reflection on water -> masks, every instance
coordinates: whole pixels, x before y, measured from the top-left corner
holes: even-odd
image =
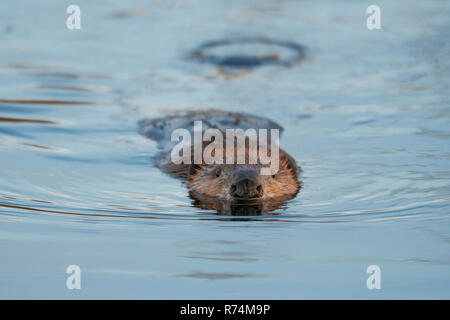
[[[211,210],[221,216],[268,216],[277,215],[274,211],[282,207],[286,207],[287,201],[278,199],[274,199],[251,201],[236,200],[232,201],[211,199],[203,196],[191,190],[188,195],[192,198],[192,204],[196,207],[205,210]]]
[[[81,294],[90,297],[228,298],[375,297],[364,286],[365,266],[380,263],[389,288],[378,294],[382,297],[449,297],[449,251],[450,173],[448,76],[450,69],[448,3],[432,2],[381,1],[383,29],[370,32],[365,26],[365,6],[351,1],[336,2],[265,1],[206,2],[182,1],[175,7],[142,6],[141,1],[124,2],[108,0],[98,3],[82,2],[82,30],[65,30],[65,3],[47,0],[28,4],[26,11],[20,4],[1,4],[0,38],[0,236],[2,240],[0,274],[0,297],[73,297],[62,291],[54,275],[70,264],[80,264],[92,281]],[[303,193],[289,202],[242,205],[235,203],[194,201],[182,183],[161,173],[149,160],[158,152],[158,145],[137,133],[137,120],[161,117],[169,112],[211,108],[255,114],[275,121],[285,127],[281,147],[292,155],[303,169]],[[245,43],[238,39],[271,39],[271,44]],[[125,290],[108,289],[98,283],[113,283]],[[210,43],[210,39],[228,39],[228,43]],[[293,49],[279,44],[300,44]],[[305,57],[303,45],[311,51]],[[195,59],[185,59],[195,51]]]

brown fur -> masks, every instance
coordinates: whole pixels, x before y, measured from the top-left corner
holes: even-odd
[[[231,200],[232,198],[229,191],[232,183],[232,174],[238,168],[252,168],[259,171],[264,165],[260,163],[254,164],[248,164],[249,147],[247,143],[246,145],[245,156],[246,160],[246,164],[208,164],[204,163],[200,164],[183,164],[177,165],[170,162],[165,166],[166,172],[181,179],[185,180],[190,190],[195,194],[212,199],[227,200]],[[296,196],[300,188],[300,182],[298,178],[299,169],[294,159],[284,151],[280,149],[279,160],[279,171],[274,175],[261,175],[261,181],[263,189],[263,195],[261,200],[272,199],[286,200],[291,199]],[[224,147],[223,151],[224,159],[226,158],[226,148]],[[238,153],[235,148],[234,155],[236,159]],[[270,156],[270,149],[267,154]],[[193,156],[193,147],[191,153]]]
[[[286,201],[295,197],[301,188],[301,181],[299,181],[299,173],[300,169],[293,158],[283,150],[279,149],[279,171],[274,175],[261,175],[259,170],[264,166],[260,163],[254,164],[183,164],[175,165],[169,157],[174,144],[171,140],[171,133],[174,129],[181,128],[191,129],[191,135],[195,120],[203,120],[203,131],[209,128],[219,129],[224,135],[225,129],[264,129],[269,130],[278,128],[280,135],[283,129],[278,123],[263,117],[242,113],[230,112],[219,110],[210,109],[174,113],[170,116],[154,119],[144,119],[139,122],[139,133],[157,142],[160,151],[153,159],[154,164],[159,168],[174,177],[182,179],[190,189],[189,194],[193,201],[193,205],[202,209],[216,210],[218,214],[231,215],[255,215],[266,214],[285,205]],[[248,141],[246,141],[245,156],[245,163],[249,163],[248,156],[250,151]],[[226,141],[223,142],[223,154],[226,159]],[[194,159],[194,146],[191,150],[191,159]],[[204,142],[203,149],[207,146],[211,142]],[[237,150],[235,149],[235,161],[237,156]],[[270,149],[267,154],[270,158]]]

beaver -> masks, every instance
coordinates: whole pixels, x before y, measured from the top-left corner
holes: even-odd
[[[208,164],[203,160],[199,163],[174,163],[170,155],[176,143],[171,138],[173,130],[181,128],[193,133],[194,121],[203,121],[202,133],[211,128],[217,129],[224,133],[229,128],[245,130],[252,129],[278,129],[280,133],[284,130],[278,123],[265,118],[244,113],[229,112],[211,109],[176,113],[166,117],[154,119],[146,119],[139,121],[139,133],[157,142],[160,151],[153,159],[154,164],[161,170],[174,177],[181,179],[187,186],[189,190],[189,195],[194,201],[195,206],[204,209],[212,209],[221,214],[257,215],[266,213],[274,210],[297,195],[301,188],[301,183],[299,176],[301,169],[296,163],[295,159],[280,148],[278,154],[278,171],[273,174],[261,174],[261,168],[269,166],[258,161],[252,164],[248,162],[252,148],[247,137],[245,141],[245,149],[239,151],[235,145],[233,155],[235,161],[240,153],[244,153],[245,163],[239,164],[234,161],[230,164],[226,163],[227,150],[224,146],[222,152],[224,159],[223,164],[214,163]],[[194,144],[188,149],[192,156],[194,155]],[[267,149],[267,155],[271,156],[273,150]],[[203,141],[202,150],[209,144]]]

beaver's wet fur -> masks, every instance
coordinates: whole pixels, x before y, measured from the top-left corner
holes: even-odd
[[[215,199],[226,200],[289,199],[295,197],[299,190],[300,184],[298,177],[298,169],[293,158],[280,149],[279,169],[277,173],[273,175],[263,175],[259,172],[264,165],[260,164],[209,164],[191,165],[187,181],[188,188],[198,194]],[[223,153],[225,158],[226,149],[224,148]],[[248,152],[248,144],[246,147]]]
[[[161,169],[172,176],[182,179],[190,189],[189,194],[197,207],[204,209],[212,209],[221,214],[240,215],[258,215],[274,210],[297,195],[301,186],[299,178],[300,167],[296,163],[295,159],[283,150],[279,149],[279,171],[273,175],[261,175],[260,170],[264,165],[260,163],[248,165],[249,144],[246,142],[245,155],[245,164],[178,164],[174,164],[170,159],[170,151],[174,144],[170,140],[171,132],[177,128],[185,128],[192,131],[193,121],[202,120],[206,126],[202,129],[215,128],[222,130],[239,128],[245,130],[249,128],[260,129],[279,129],[280,133],[284,129],[274,122],[264,118],[241,113],[234,113],[215,110],[206,110],[179,114],[152,120],[144,120],[140,122],[140,133],[158,142],[158,147],[163,150],[154,159],[154,163]],[[223,155],[226,159],[226,150],[224,142]],[[239,150],[235,149],[234,155],[237,156]],[[194,155],[194,145],[191,151]],[[209,142],[203,144],[204,148]],[[270,149],[267,154],[270,156]]]

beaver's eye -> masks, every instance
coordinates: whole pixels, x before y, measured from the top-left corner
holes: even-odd
[[[219,168],[217,168],[215,172],[215,176],[218,177],[219,177],[221,173],[221,169]]]
[[[275,179],[276,177],[275,173],[273,176],[272,174],[272,178]]]

